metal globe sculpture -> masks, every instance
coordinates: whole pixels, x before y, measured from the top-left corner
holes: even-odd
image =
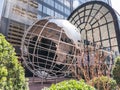
[[[66,20],[50,18],[46,19],[43,19],[38,21],[31,26],[25,33],[23,37],[21,46],[22,58],[23,58],[28,69],[35,75],[42,78],[47,79],[51,79],[60,77],[64,77],[66,73],[70,72],[69,71],[70,66],[73,65],[73,64],[76,59],[76,52],[78,52],[80,48],[79,45],[80,45],[81,37],[81,36],[78,29],[73,25]]]

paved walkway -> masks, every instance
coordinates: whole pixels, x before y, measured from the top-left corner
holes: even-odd
[[[30,90],[40,90],[44,87],[49,87],[50,85],[54,83],[54,84],[61,81],[66,80],[68,79],[64,78],[60,78],[53,80],[44,80],[44,81],[41,79],[36,77],[34,78],[29,78],[29,86]]]

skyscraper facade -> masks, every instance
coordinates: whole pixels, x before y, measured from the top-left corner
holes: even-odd
[[[73,0],[37,0],[38,4],[38,9],[39,13],[38,14],[38,18],[40,18],[48,16],[52,16],[60,18],[64,18],[65,19],[69,16],[73,9],[73,5],[71,4],[73,4]]]
[[[50,16],[54,17],[67,19],[68,15],[69,16],[73,9],[73,0],[3,0],[2,5],[3,5],[2,8],[3,8],[1,12],[1,21],[0,32],[4,34],[9,42],[16,48],[17,52],[17,53],[21,53],[19,52],[20,50],[21,40],[24,33],[30,25],[31,25],[36,21],[42,18]]]
[[[2,6],[3,10],[1,12],[1,21],[0,32],[4,34],[9,42],[15,47],[18,53],[21,53],[19,52],[18,52],[20,48],[21,42],[22,37],[24,33],[30,25],[31,25],[36,21],[42,18],[50,16],[58,18],[68,19],[67,18],[70,14],[75,8],[73,7],[75,6],[77,7],[75,3],[75,1],[77,1],[77,5],[80,5],[84,3],[93,0],[3,0],[3,4]],[[100,0],[109,4],[110,5],[111,5],[110,0]]]

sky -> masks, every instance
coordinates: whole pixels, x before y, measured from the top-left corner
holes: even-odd
[[[120,0],[111,0],[112,4],[112,6],[120,15]]]

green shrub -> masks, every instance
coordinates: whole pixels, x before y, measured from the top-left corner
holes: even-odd
[[[116,81],[119,86],[120,86],[120,57],[117,57],[115,60],[115,64],[112,71],[113,75],[113,77]]]
[[[21,65],[18,61],[18,57],[17,57],[13,47],[6,41],[4,36],[1,34],[0,35],[0,90],[28,90],[28,86],[25,80],[25,76],[23,67]]]
[[[100,77],[96,77],[89,82],[90,84],[90,85],[94,86],[97,90],[116,90],[117,86],[116,81],[111,78],[110,78],[106,76],[102,76]]]
[[[49,87],[51,88],[46,89],[46,88],[42,90],[95,90],[94,87],[91,86],[86,84],[83,80],[78,81],[74,80],[69,80],[67,81],[63,81],[56,84],[53,84]]]

